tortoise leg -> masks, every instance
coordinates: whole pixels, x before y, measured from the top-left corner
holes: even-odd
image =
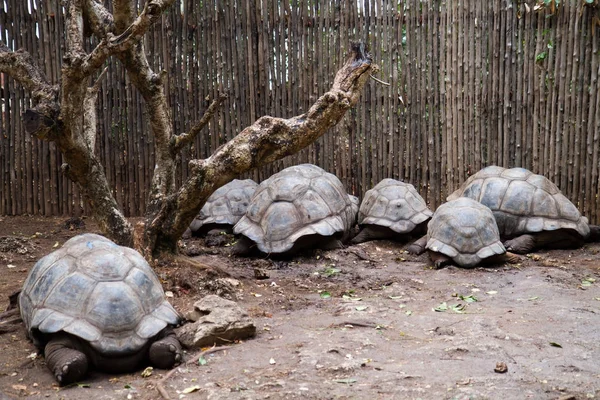
[[[379,227],[380,226],[367,225],[362,228],[358,235],[355,236],[351,241],[352,244],[356,244],[374,240],[383,239],[390,239],[392,235],[389,228]]]
[[[507,251],[514,253],[521,254],[525,254],[530,252],[537,247],[536,239],[534,235],[525,234],[503,242]]]
[[[251,240],[245,236],[241,236],[238,240],[232,249],[232,253],[237,256],[250,256],[253,252],[257,251],[256,244]]]
[[[88,360],[82,349],[80,342],[71,336],[64,334],[57,334],[46,344],[44,352],[47,366],[54,374],[56,379],[61,386],[70,384],[81,380],[87,372],[88,366]]]
[[[512,264],[516,264],[520,262],[521,262],[521,257],[516,254],[510,252],[506,252],[504,255],[504,262]]]
[[[174,366],[182,361],[182,347],[173,330],[168,329],[164,333],[164,335],[153,343],[151,345],[149,349],[149,358],[152,365],[161,369],[170,369]]]
[[[440,269],[444,267],[445,266],[452,264],[452,259],[449,257],[441,253],[432,251],[429,251],[429,255],[434,264],[434,265],[436,269]]]
[[[558,249],[574,249],[583,246],[585,241],[583,237],[574,231],[562,229],[557,231],[545,231],[535,234],[536,246],[537,248]]]
[[[509,251],[520,254],[524,254],[540,248],[557,249],[569,249],[581,247],[584,243],[584,239],[577,233],[565,230],[558,230],[556,231],[545,231],[537,233],[533,235],[526,234],[507,241],[504,245],[508,252]]]
[[[502,264],[506,263],[515,264],[520,262],[522,258],[516,254],[509,252],[504,253],[496,255],[489,257],[482,262],[483,265],[487,265]]]
[[[589,225],[590,230],[590,234],[586,240],[588,242],[599,242],[600,240],[600,225]]]
[[[425,252],[425,248],[428,240],[426,235],[425,235],[411,244],[407,249],[408,252],[412,254],[419,255]]]
[[[335,239],[331,239],[323,242],[323,244],[318,246],[320,249],[325,250],[332,250],[345,248],[341,240]]]

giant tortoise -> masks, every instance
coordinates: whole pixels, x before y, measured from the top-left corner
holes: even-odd
[[[359,243],[371,240],[382,239],[392,239],[400,241],[404,241],[412,235],[421,235],[425,233],[427,228],[427,222],[431,219],[432,212],[413,185],[393,179],[387,178],[381,181],[373,188],[367,191],[359,208],[358,219],[360,230],[359,234],[352,239],[352,243]]]
[[[472,268],[482,264],[487,264],[518,261],[518,256],[506,252],[505,248],[501,242],[499,232],[493,214],[489,208],[474,200],[467,198],[459,198],[441,205],[436,211],[428,224],[426,248],[437,269],[452,262],[462,267]]]
[[[235,179],[216,190],[208,199],[196,217],[189,226],[189,234],[196,236],[203,236],[213,229],[217,229],[230,232],[234,226],[245,213],[249,203],[258,185],[255,181],[248,179],[241,180]]]
[[[452,200],[462,197],[468,197],[480,202],[492,210],[505,246],[510,251],[522,254],[541,248],[578,248],[587,240],[591,240],[590,229],[587,218],[581,215],[576,206],[563,195],[556,185],[544,176],[535,174],[525,168],[515,168],[507,169],[497,166],[490,166],[481,170],[467,179],[460,188],[446,198]],[[593,231],[598,233],[598,227],[592,227]]]
[[[347,237],[356,220],[356,214],[358,210],[358,199],[347,194],[341,181],[335,176],[312,164],[302,164],[284,169],[262,182],[258,187],[245,214],[234,227],[234,233],[242,235],[234,248],[234,254],[243,255],[251,253],[254,247],[264,254],[285,256],[293,254],[302,249],[313,248],[329,249],[342,246],[340,240]]]
[[[143,257],[133,249],[119,246],[108,239],[99,235],[87,233],[70,239],[59,249],[41,258],[30,271],[19,297],[20,312],[26,327],[28,336],[39,350],[44,353],[47,365],[61,385],[72,383],[84,377],[90,367],[112,373],[131,371],[146,361],[158,368],[172,368],[182,357],[181,346],[171,327],[180,323],[180,315],[167,301],[158,278]]]

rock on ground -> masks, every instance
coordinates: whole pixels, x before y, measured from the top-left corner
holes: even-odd
[[[189,348],[198,348],[220,344],[230,343],[239,340],[254,336],[256,333],[256,329],[255,325],[246,312],[236,303],[215,295],[209,295],[194,304],[194,309],[185,316],[193,322],[175,330],[182,344]]]

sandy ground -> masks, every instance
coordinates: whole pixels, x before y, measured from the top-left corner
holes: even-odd
[[[417,257],[404,253],[404,244],[381,240],[332,251],[306,254],[288,261],[273,261],[256,258],[238,258],[229,255],[229,247],[207,247],[203,239],[188,239],[183,250],[200,262],[225,272],[219,277],[191,267],[163,267],[157,271],[166,289],[174,294],[172,302],[182,313],[207,292],[236,300],[254,318],[258,331],[256,338],[228,345],[226,349],[204,357],[205,362],[182,366],[163,384],[170,398],[209,399],[393,399],[600,399],[600,244],[590,244],[581,249],[544,251],[524,257],[522,263],[470,270],[451,267],[435,271],[426,255]],[[59,389],[19,323],[16,330],[0,335],[0,398],[99,399],[162,399],[155,386],[168,371],[154,370],[150,376],[142,378],[141,371],[115,376],[94,372],[81,384]],[[97,232],[94,224],[86,219],[84,228],[70,229],[64,218],[0,217],[0,311],[8,304],[8,295],[19,289],[35,261],[72,236],[88,231]],[[255,269],[262,271],[269,278],[256,280]],[[185,354],[190,360],[196,353]]]

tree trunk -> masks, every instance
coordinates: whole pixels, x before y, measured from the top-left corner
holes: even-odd
[[[133,0],[113,0],[113,14],[95,0],[73,0],[65,4],[65,50],[60,85],[54,87],[26,51],[12,51],[0,42],[0,72],[7,73],[31,92],[36,105],[23,116],[26,131],[40,139],[54,142],[63,155],[63,172],[78,185],[103,233],[120,244],[135,247],[149,260],[177,252],[177,242],[208,198],[215,190],[245,172],[297,152],[312,143],[342,119],[346,111],[356,103],[364,86],[375,66],[362,45],[353,45],[350,57],[338,72],[331,90],[318,99],[306,114],[287,119],[263,116],[206,159],[190,161],[190,177],[180,188],[176,187],[176,159],[184,146],[192,142],[226,98],[223,94],[215,99],[199,122],[186,133],[176,136],[172,131],[172,119],[164,89],[164,75],[151,70],[141,40],[148,29],[175,0],[148,0],[138,16]],[[144,222],[133,228],[119,208],[99,160],[94,153],[97,131],[96,103],[100,82],[104,75],[103,66],[110,56],[117,57],[123,64],[131,81],[141,94],[155,141],[156,164]],[[98,45],[88,53],[85,49],[84,28],[91,31],[98,39]]]

